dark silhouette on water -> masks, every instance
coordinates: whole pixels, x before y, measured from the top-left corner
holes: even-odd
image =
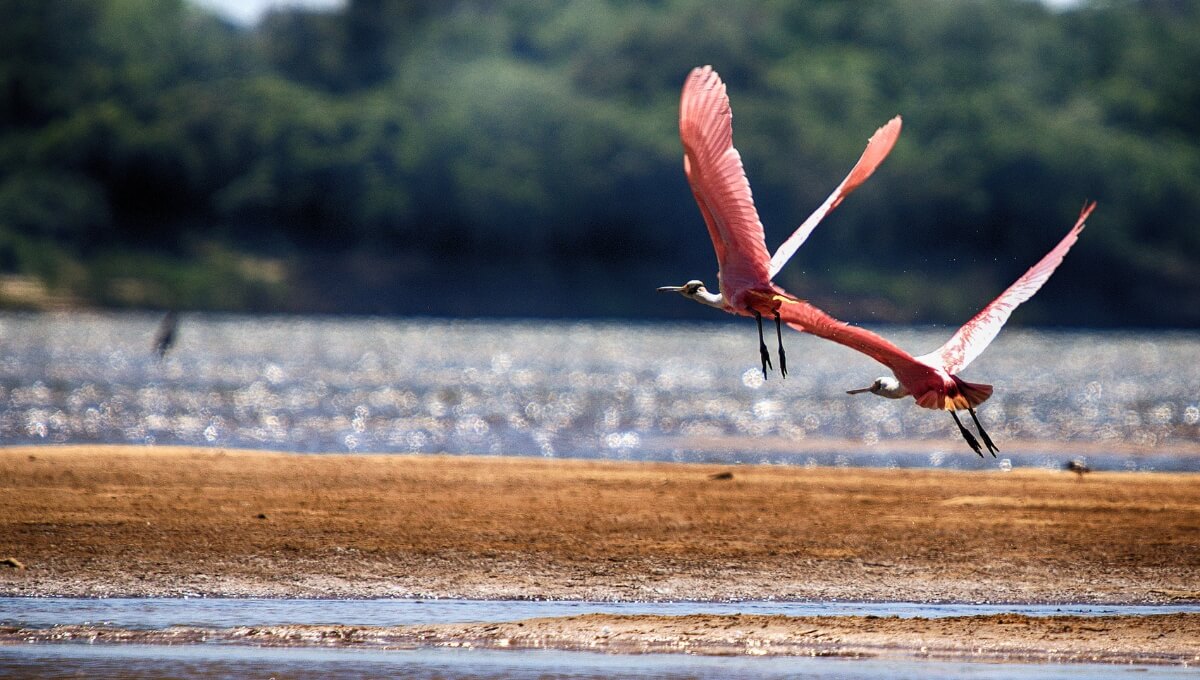
[[[1076,458],[1065,463],[1063,469],[1077,474],[1080,479],[1082,479],[1084,474],[1090,473],[1091,471],[1084,460],[1080,458]]]
[[[160,323],[156,333],[153,345],[153,350],[159,360],[162,360],[173,345],[177,339],[178,317],[177,313],[173,310],[169,310],[163,318]]]

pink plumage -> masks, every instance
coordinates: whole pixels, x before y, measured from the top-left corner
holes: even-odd
[[[981,446],[959,420],[956,411],[968,410],[991,454],[998,451],[973,411],[994,392],[991,385],[967,382],[956,376],[990,344],[1015,308],[1036,293],[1058,267],[1083,228],[1096,203],[1086,204],[1075,224],[1057,246],[959,330],[937,351],[916,357],[876,334],[840,321],[804,301],[791,296],[771,281],[823,218],[872,175],[894,147],[902,126],[899,115],[876,131],[855,166],[824,203],[789,236],[772,257],[767,254],[764,233],[738,151],[733,145],[732,115],[725,85],[709,65],[694,69],[685,80],[680,103],[680,134],[684,149],[684,170],[711,237],[718,261],[720,294],[709,293],[700,281],[660,288],[730,313],[757,317],[763,377],[771,363],[763,338],[762,316],[774,317],[779,338],[780,372],[787,376],[780,326],[784,321],[796,329],[842,344],[872,357],[892,370],[896,379],[880,378],[870,387],[849,393],[870,392],[892,398],[912,396],[920,407],[949,410],[964,439],[981,456]]]
[[[781,317],[798,330],[834,341],[868,355],[891,369],[908,394],[926,408],[961,410],[976,406],[990,396],[992,386],[968,383],[965,390],[956,375],[988,346],[1015,308],[1030,297],[1049,279],[1079,235],[1096,204],[1092,202],[1084,207],[1076,223],[1061,241],[1035,265],[952,336],[942,348],[926,355],[915,357],[873,332],[841,322],[806,302],[797,300],[784,303],[780,308]]]
[[[925,362],[940,366],[950,373],[956,373],[964,369],[990,344],[1016,307],[1033,296],[1050,277],[1077,240],[1096,204],[1093,202],[1084,206],[1074,226],[1057,245],[999,296],[959,329],[943,346],[936,351],[918,358]]]
[[[732,113],[725,85],[710,65],[691,70],[681,94],[679,129],[684,151],[684,170],[706,224],[718,259],[720,289],[732,313],[750,315],[742,301],[744,290],[774,291],[771,280],[826,215],[869,177],[889,154],[902,129],[899,115],[875,132],[863,154],[847,176],[826,200],[781,246],[773,257],[768,254],[763,229],[739,153],[733,144]]]

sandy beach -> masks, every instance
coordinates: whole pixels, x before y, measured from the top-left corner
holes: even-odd
[[[0,561],[0,594],[11,596],[170,596],[558,598],[635,600],[820,599],[933,601],[1170,603],[1200,601],[1200,485],[1188,474],[1094,473],[1082,478],[1060,471],[972,472],[629,463],[506,457],[303,455],[209,449],[85,446],[0,449]],[[622,649],[612,631],[626,631],[630,648],[659,646],[694,637],[722,649],[721,629],[763,630],[767,647],[812,653],[832,639],[847,648],[897,645],[917,654],[919,639],[946,639],[945,648],[970,650],[984,619],[1004,650],[1042,658],[1059,646],[1047,626],[1063,628],[1081,656],[1105,656],[1113,640],[1161,640],[1162,648],[1134,642],[1114,654],[1144,651],[1178,661],[1200,653],[1200,621],[1195,614],[1161,617],[1110,617],[1091,625],[974,616],[970,624],[839,616],[819,622],[780,617],[733,622],[716,617],[584,617],[571,623],[538,624],[538,639],[577,649],[600,643]],[[520,645],[517,631],[438,628],[425,632],[429,640],[491,640]],[[787,647],[813,628],[831,635],[815,646]]]
[[[1083,477],[1061,471],[965,472],[917,470],[733,467],[516,458],[308,455],[197,449],[106,447],[43,447],[0,450],[0,557],[17,559],[26,569],[0,568],[0,593],[11,595],[136,596],[177,595],[329,597],[407,596],[489,598],[653,599],[797,599],[1171,602],[1200,599],[1200,485],[1192,474],[1103,473]]]

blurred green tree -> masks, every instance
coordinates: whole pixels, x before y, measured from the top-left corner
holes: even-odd
[[[1091,229],[1052,287],[1032,301],[1023,318],[1044,323],[1200,325],[1200,175],[1200,5],[1163,0],[1085,2],[1060,12],[1028,0],[897,0],[730,3],[713,0],[504,0],[499,2],[350,0],[338,11],[277,7],[251,28],[232,25],[183,0],[0,0],[0,270],[38,275],[98,303],[486,314],[471,288],[502,278],[515,297],[541,296],[546,314],[589,314],[587,304],[557,300],[562,285],[614,289],[590,300],[596,314],[693,314],[642,295],[647,285],[715,273],[713,258],[681,171],[676,119],[680,83],[690,67],[711,62],[729,83],[736,135],[772,247],[780,242],[845,173],[871,131],[898,112],[905,116],[905,135],[881,171],[814,234],[780,281],[848,318],[902,321],[962,320],[1055,240],[1087,197],[1101,201]],[[292,290],[250,276],[238,257],[278,262]],[[413,306],[415,297],[392,292],[413,286],[448,291],[444,306]],[[98,276],[126,281],[115,289],[97,284]]]

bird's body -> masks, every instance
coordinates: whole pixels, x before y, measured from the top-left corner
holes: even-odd
[[[710,66],[692,70],[684,84],[680,107],[680,135],[684,150],[684,170],[708,229],[718,261],[718,293],[709,292],[699,280],[693,280],[682,286],[662,287],[660,291],[678,292],[701,303],[737,315],[755,317],[759,323],[760,349],[764,378],[770,362],[762,336],[761,317],[775,318],[780,342],[780,372],[786,376],[778,314],[782,298],[795,299],[770,281],[822,219],[871,175],[892,149],[901,129],[901,118],[895,117],[872,136],[865,151],[849,174],[826,200],[780,247],[772,257],[767,251],[764,232],[738,152],[732,143],[732,115],[725,85]]]
[[[956,412],[963,409],[970,413],[988,449],[994,454],[997,449],[979,423],[973,409],[988,399],[994,390],[991,385],[967,382],[958,376],[993,340],[1016,307],[1033,296],[1054,272],[1078,237],[1095,206],[1094,202],[1084,206],[1075,224],[1053,249],[973,318],[965,324],[938,350],[921,356],[914,356],[874,333],[836,320],[807,303],[781,305],[781,317],[798,330],[829,339],[867,354],[892,370],[893,377],[879,377],[870,387],[848,391],[852,394],[867,392],[890,398],[913,397],[919,407],[951,411],[963,437],[982,456],[979,445],[958,419]]]

